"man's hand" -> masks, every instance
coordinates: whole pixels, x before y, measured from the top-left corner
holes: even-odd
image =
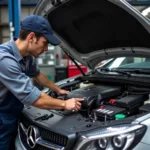
[[[82,98],[72,98],[70,99],[65,101],[65,109],[68,110],[78,111],[81,107],[81,102],[85,100]]]
[[[56,93],[59,95],[69,94],[69,91],[61,89]]]

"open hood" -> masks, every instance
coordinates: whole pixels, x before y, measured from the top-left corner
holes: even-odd
[[[150,24],[149,20],[141,15],[140,13],[124,0],[67,0],[59,0],[56,4],[55,0],[41,0],[36,8],[34,14],[37,14],[46,17],[50,23],[56,35],[61,41],[61,46],[65,52],[66,52],[76,60],[89,67],[90,68],[94,68],[94,66],[102,60],[105,59],[117,56],[133,55],[138,55],[150,53]]]

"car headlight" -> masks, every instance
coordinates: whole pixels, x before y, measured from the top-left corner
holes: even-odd
[[[80,133],[80,137],[75,147],[75,150],[115,150],[126,150],[131,149],[136,146],[144,135],[146,131],[146,126],[142,125],[128,124],[123,124],[125,125],[120,125],[109,127],[108,127],[101,129],[96,129],[85,132]]]

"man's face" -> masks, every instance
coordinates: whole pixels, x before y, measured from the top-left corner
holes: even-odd
[[[33,57],[38,58],[40,54],[41,55],[44,51],[47,51],[48,49],[48,43],[47,39],[43,36],[41,37],[37,40],[36,36],[35,38],[34,36],[32,43],[31,41],[30,47],[28,51],[30,55],[35,56]]]

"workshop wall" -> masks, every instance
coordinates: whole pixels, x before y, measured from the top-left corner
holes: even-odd
[[[9,16],[8,5],[8,1],[10,0],[0,0],[0,44],[6,42],[10,39],[9,24],[9,19],[8,14]],[[35,8],[37,1],[38,0],[20,0],[21,4],[21,9],[20,20],[21,20],[26,16],[32,14]]]

